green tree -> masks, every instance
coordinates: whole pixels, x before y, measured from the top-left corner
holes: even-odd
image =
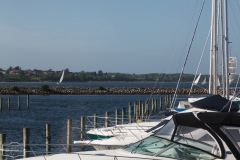
[[[17,66],[12,69],[14,70],[21,70],[19,66]]]
[[[13,71],[13,67],[11,65],[7,70],[11,71],[12,69]]]
[[[99,70],[97,75],[99,76],[103,76],[103,74],[102,70]]]
[[[22,77],[24,77],[25,74],[23,70],[20,70],[19,72],[19,76]]]

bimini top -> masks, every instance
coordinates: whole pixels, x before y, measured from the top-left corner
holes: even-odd
[[[239,129],[240,125],[240,113],[232,112],[206,112],[194,113],[190,112],[188,113],[183,113],[174,115],[173,118],[175,125],[179,126],[183,126],[201,128],[208,131],[217,140],[220,145],[220,150],[221,148],[222,153],[224,153],[223,145],[221,143],[218,138],[219,137],[226,143],[228,147],[236,158],[236,159],[240,159],[240,145],[239,147],[240,139],[237,137],[240,137]],[[222,154],[222,157],[224,157],[224,154]]]
[[[155,134],[148,137],[135,143],[131,144],[124,149],[132,153],[136,153],[145,155],[149,155],[157,157],[165,157],[173,159],[191,159],[212,160],[218,158],[223,159],[231,157],[232,159],[232,155],[237,159],[240,159],[240,150],[238,145],[240,142],[239,140],[232,137],[240,137],[239,131],[240,117],[240,113],[233,112],[231,113],[214,112],[216,113],[208,112],[189,112],[187,113],[181,113],[175,114],[171,120],[159,130]],[[232,154],[229,157],[228,154]]]
[[[240,113],[234,112],[201,112],[197,114],[197,119],[196,116],[191,112],[187,113],[183,113],[174,115],[175,123],[179,125],[193,127],[201,127],[205,126],[205,123],[209,125],[223,126],[224,125],[231,126],[235,126],[240,127]],[[198,120],[200,119],[201,121]]]
[[[233,102],[229,103],[229,100],[219,95],[212,95],[212,96],[199,100],[195,102],[191,103],[192,106],[198,108],[212,110],[218,111],[227,112],[229,111],[229,107],[231,107],[230,110],[231,112],[235,112],[239,111],[239,105],[237,103]],[[226,106],[224,109],[225,104]]]

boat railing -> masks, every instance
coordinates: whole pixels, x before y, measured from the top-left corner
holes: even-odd
[[[32,157],[39,156],[43,156],[44,159],[42,160],[46,160],[46,157],[50,155],[57,154],[67,153],[72,154],[78,154],[74,153],[68,152],[67,148],[68,144],[50,144],[48,145],[48,149],[46,148],[46,144],[24,144],[17,142],[10,142],[12,143],[2,145],[0,151],[1,152],[0,157],[5,160],[16,160],[22,158]],[[74,152],[84,151],[85,146],[86,147],[90,147],[88,145],[78,146],[80,145],[71,144],[72,150]],[[93,150],[91,147],[90,149],[86,149],[89,151]],[[51,152],[50,150],[51,147]]]
[[[151,119],[151,121],[147,121],[147,122],[143,123],[143,121],[137,121],[132,123],[123,123],[128,118],[124,118],[122,117],[116,120],[116,117],[110,117],[92,116],[88,116],[87,118],[87,122],[84,129],[78,128],[80,127],[75,127],[75,129],[79,129],[82,135],[83,133],[84,135],[84,139],[92,140],[93,139],[100,139],[108,137],[114,137],[120,140],[120,136],[122,141],[127,135],[131,135],[139,139],[135,133],[137,132],[138,133],[143,132],[151,128],[155,125],[160,122],[160,118],[158,117],[153,117],[156,119]],[[158,122],[155,124],[151,123],[147,123],[150,122]],[[119,124],[118,122],[122,122],[123,124]],[[92,137],[94,134],[94,138]]]
[[[83,155],[86,155],[86,153],[87,152],[83,149],[88,147],[87,145],[83,146],[76,145],[72,144],[72,147],[74,147],[74,151],[73,149],[72,152],[68,152],[67,149],[67,144],[52,144],[50,145],[52,150],[51,151],[47,151],[45,150],[46,144],[24,144],[28,146],[28,149],[25,149],[23,144],[16,142],[10,142],[12,143],[1,145],[2,149],[0,149],[0,155],[1,159],[6,160],[15,160],[25,158],[38,157],[39,160],[46,160],[51,156],[58,154],[66,154],[72,157],[76,157],[75,159],[83,160],[87,160],[87,158],[84,159]],[[112,159],[114,160],[123,158],[123,156],[119,157],[113,154]],[[125,155],[124,157],[130,159],[135,159],[136,157],[129,156]],[[104,156],[104,154],[100,154],[97,156]],[[148,160],[146,157],[144,159]],[[88,155],[92,155],[89,153]],[[149,158],[149,159],[153,158]]]

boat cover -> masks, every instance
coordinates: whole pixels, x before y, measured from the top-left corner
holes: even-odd
[[[155,126],[145,131],[146,132],[151,132],[161,127],[170,121],[168,120],[164,120],[162,121]]]
[[[201,112],[196,114],[198,115],[194,115],[194,113],[190,112],[188,113],[182,113],[174,115],[173,114],[173,118],[175,125],[187,126],[191,127],[200,128],[207,130],[218,142],[220,146],[221,150],[223,154],[222,157],[224,157],[224,151],[222,143],[219,140],[218,136],[224,141],[227,145],[235,157],[236,159],[240,159],[240,152],[238,148],[232,141],[225,133],[225,131],[220,129],[223,126],[231,126],[240,127],[240,113],[232,112]],[[239,136],[239,132],[238,130],[238,135],[236,136]],[[217,136],[215,134],[219,135]]]
[[[223,112],[225,113],[221,112],[220,113],[218,112],[209,112],[205,113],[200,113],[198,114],[198,118],[205,123],[209,124],[210,125],[223,125],[232,126],[236,126],[240,127],[240,113],[228,112]]]
[[[230,110],[231,112],[235,112],[239,111],[239,106],[238,104],[234,102],[229,103],[228,104],[229,100],[219,95],[212,95],[212,96],[204,98],[204,99],[199,100],[192,103],[190,104],[194,107],[203,109],[212,110],[218,111],[227,112],[229,111],[229,107],[231,106]],[[226,106],[224,109],[225,104]]]

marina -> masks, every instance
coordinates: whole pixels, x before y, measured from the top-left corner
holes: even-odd
[[[224,160],[240,159],[240,97],[240,90],[238,86],[240,74],[236,82],[237,59],[231,52],[228,29],[228,5],[227,0],[212,0],[212,3],[204,1],[190,1],[185,4],[175,1],[171,7],[172,11],[164,7],[160,10],[161,4],[170,5],[164,1],[157,5],[139,1],[142,6],[129,2],[131,7],[121,2],[124,8],[114,8],[106,5],[104,10],[107,14],[103,17],[100,12],[94,12],[103,4],[99,3],[78,5],[75,14],[81,19],[83,18],[78,9],[84,6],[96,15],[87,20],[95,23],[90,23],[84,20],[77,26],[79,20],[75,20],[75,28],[68,29],[75,32],[63,36],[59,30],[53,33],[47,26],[44,30],[58,41],[58,45],[53,45],[47,41],[48,46],[52,46],[58,50],[44,46],[41,47],[58,55],[53,64],[61,65],[61,71],[55,72],[51,69],[43,72],[39,70],[22,70],[19,66],[0,71],[7,81],[26,81],[30,79],[44,82],[0,82],[0,160],[96,160],[133,160],[146,159],[172,160],[176,159],[183,160]],[[118,73],[109,75],[101,70],[97,72],[85,72],[83,66],[90,66],[94,68],[98,63],[108,68],[118,68],[118,64],[123,65],[127,71],[133,73],[122,76]],[[151,66],[159,69],[164,70],[162,82],[155,82],[151,80],[159,81],[160,73],[154,80],[151,74],[135,78],[134,68],[142,68],[141,72]],[[71,63],[84,70],[77,72],[72,72],[67,68],[63,70],[65,63]],[[173,24],[170,20],[176,21],[176,15],[170,18],[172,13],[181,8],[183,12],[179,18],[179,25]],[[195,59],[199,61],[193,82],[187,82],[192,75],[186,73],[191,70],[195,69]],[[124,13],[109,12],[107,8],[124,10],[125,17],[121,20],[117,18]],[[204,48],[198,36],[205,38],[208,29],[208,34]],[[207,62],[203,55],[208,46],[210,51]],[[125,23],[130,27],[132,22],[138,24],[127,32]],[[72,43],[64,49],[62,44],[66,39]],[[42,61],[41,65],[49,65],[48,60],[53,60],[50,53],[47,61]],[[169,43],[169,33],[174,33],[173,42]],[[180,23],[184,24],[184,30],[188,28],[188,31],[179,31]],[[197,46],[203,47],[201,58],[198,50]],[[179,35],[178,45],[182,48],[176,47],[174,42]],[[199,73],[204,69],[209,71],[209,75]],[[68,26],[73,15],[68,17],[69,21],[63,20]],[[138,19],[144,19],[148,20],[142,25]],[[132,19],[127,19],[133,11],[135,15]],[[36,65],[41,60],[34,55]],[[168,72],[180,73],[168,77]],[[159,35],[155,38],[146,36],[147,31],[149,35]],[[165,51],[166,41],[169,45],[169,51]],[[117,36],[113,34],[121,30],[125,30]],[[90,33],[86,31],[94,25],[98,28],[92,28]],[[206,25],[207,17],[211,21],[210,25]],[[161,28],[166,22],[168,30]],[[240,8],[240,1],[234,6]],[[178,27],[175,33],[171,27]],[[138,82],[124,82],[131,79]],[[142,8],[138,13],[134,8]],[[178,2],[182,7],[175,8]],[[66,82],[66,80],[73,81],[82,81],[80,82]],[[38,47],[30,44],[34,50]],[[96,37],[101,32],[104,36]],[[147,4],[152,7],[146,10]],[[155,22],[150,24],[151,17]],[[146,28],[151,25],[157,28]],[[90,54],[95,56],[86,59]],[[108,25],[99,26],[103,22]],[[181,18],[188,16],[186,21]],[[118,83],[110,80],[120,80]],[[152,11],[153,15],[146,15]],[[130,38],[135,36],[139,40]],[[183,61],[181,72],[179,69]],[[159,14],[155,14],[161,11],[166,11]],[[200,67],[202,60],[204,66]],[[61,29],[62,24],[57,24]],[[63,42],[60,37],[65,37]],[[113,6],[120,2],[114,2]],[[188,4],[195,6],[190,8]],[[89,13],[86,9],[83,13]],[[158,23],[158,19],[164,15]],[[109,14],[113,17],[108,19]],[[205,23],[201,24],[204,18]],[[84,30],[84,23],[87,27]],[[205,7],[209,7],[206,12]],[[199,28],[204,29],[199,32]],[[204,81],[200,84],[200,79]],[[140,29],[144,24],[144,28]]]
[[[81,117],[85,117],[86,125],[89,129],[95,127],[90,122],[95,113],[101,118],[98,119],[100,126],[105,126],[105,115],[108,111],[111,124],[109,121],[109,126],[115,125],[116,111],[118,108],[119,112],[119,123],[122,123],[122,115],[120,111],[125,107],[125,123],[129,123],[128,116],[128,106],[130,101],[134,106],[134,101],[140,101],[144,102],[151,97],[148,95],[47,95],[49,96],[33,95],[29,95],[29,108],[25,107],[27,106],[26,96],[20,96],[21,100],[20,102],[21,110],[18,109],[18,96],[10,95],[11,103],[11,109],[8,111],[8,99],[9,95],[2,95],[2,110],[0,117],[2,124],[8,124],[0,126],[1,133],[6,133],[6,144],[15,143],[23,144],[23,128],[29,128],[30,132],[29,139],[31,144],[39,146],[36,144],[41,144],[40,151],[45,151],[45,146],[46,136],[45,134],[46,124],[51,124],[51,143],[60,147],[52,147],[52,152],[59,152],[64,151],[64,145],[59,145],[60,144],[66,144],[67,134],[67,123],[70,118],[72,122],[72,140],[76,140],[80,139],[80,121]],[[158,113],[160,110],[160,96],[162,96],[163,106],[164,104],[164,99],[165,95],[152,95],[152,97],[156,97],[157,101]],[[80,147],[73,147],[72,151],[77,151]],[[152,101],[149,101],[149,110],[151,110]],[[88,146],[85,150],[92,150],[94,149]],[[181,96],[179,97],[185,98],[185,96]],[[155,117],[159,119],[159,115]],[[133,119],[132,122],[137,121]]]

